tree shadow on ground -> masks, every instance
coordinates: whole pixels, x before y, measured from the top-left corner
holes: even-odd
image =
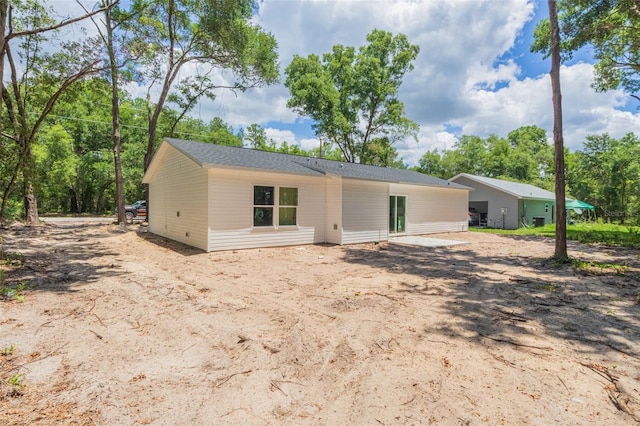
[[[119,253],[107,250],[100,240],[112,236],[117,232],[127,232],[121,228],[111,229],[102,224],[84,223],[58,223],[35,226],[14,225],[1,234],[1,250],[5,263],[1,285],[8,288],[24,285],[28,291],[73,292],[78,291],[77,285],[95,282],[104,276],[119,276],[124,274],[117,261]]]
[[[634,266],[621,274],[619,269],[581,270],[570,264],[557,265],[548,260],[521,255],[493,256],[476,252],[469,246],[431,248],[390,244],[373,250],[362,246],[345,248],[344,261],[383,269],[392,273],[411,275],[419,279],[401,283],[395,292],[414,299],[414,303],[429,303],[432,308],[456,319],[450,324],[439,324],[424,331],[430,334],[439,334],[449,337],[481,340],[488,339],[496,342],[542,350],[552,350],[551,337],[573,342],[578,352],[599,353],[608,348],[640,360],[640,269],[637,265],[640,251],[622,250]],[[444,298],[432,304],[434,296]]]

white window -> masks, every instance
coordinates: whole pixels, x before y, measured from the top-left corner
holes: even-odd
[[[297,225],[297,215],[298,193],[298,188],[293,188],[279,187],[279,225],[282,226],[292,225],[293,226]]]
[[[274,194],[274,187],[270,186],[254,186],[254,196],[253,219],[253,225],[257,227],[260,226],[273,226]]]
[[[298,188],[283,187],[279,187],[277,201],[275,195],[276,191],[276,187],[272,186],[261,186],[255,185],[254,190],[253,215],[253,227],[274,227],[274,220],[281,226],[293,226],[297,225]]]

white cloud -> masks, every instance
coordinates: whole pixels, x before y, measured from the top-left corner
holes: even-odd
[[[320,145],[320,140],[316,138],[304,138],[299,141],[299,145],[301,149],[309,151],[313,149],[318,148]]]
[[[547,130],[550,139],[552,137],[553,121],[550,78],[545,74],[534,78],[510,81],[508,86],[494,92],[483,90],[469,90],[466,97],[476,106],[474,112],[468,117],[452,120],[452,124],[459,126],[464,134],[486,136],[490,134],[506,136],[508,132],[522,126],[537,125]],[[572,66],[561,66],[561,85],[563,105],[563,130],[565,145],[572,150],[579,149],[586,136],[590,134],[608,133],[615,138],[620,137],[629,132],[640,132],[640,115],[614,109],[624,104],[625,96],[621,91],[611,91],[604,93],[596,93],[590,86],[593,76],[593,67],[589,64],[580,63]]]
[[[264,128],[265,132],[268,139],[274,140],[279,147],[285,142],[289,145],[296,144],[295,139],[295,135],[292,131],[288,130],[284,130],[271,128]]]
[[[550,138],[553,123],[549,74],[536,75],[524,66],[544,64],[541,54],[531,55],[521,39],[525,26],[533,19],[537,7],[546,8],[545,4],[531,0],[504,0],[444,1],[422,0],[262,0],[254,21],[277,38],[282,71],[296,55],[322,54],[330,51],[334,44],[362,46],[366,36],[374,28],[406,34],[410,42],[421,47],[414,70],[406,75],[399,96],[406,106],[407,116],[421,125],[418,141],[404,141],[395,146],[406,163],[413,166],[428,149],[451,149],[460,133],[487,137],[493,133],[503,137],[512,130],[525,125],[536,125],[546,129]],[[629,132],[640,133],[640,114],[635,110],[623,110],[628,97],[619,91],[596,93],[591,87],[593,66],[583,63],[562,67],[562,80],[565,145],[578,150],[587,135],[605,133],[617,138]],[[253,123],[261,124],[272,138],[309,149],[319,146],[308,126],[296,127],[302,120],[286,106],[289,94],[283,84],[237,93],[219,90],[215,102],[202,100],[193,113],[206,122],[217,115],[237,129]],[[70,7],[72,0],[59,0]],[[220,78],[231,78],[221,73]],[[192,70],[185,69],[184,76]]]
[[[320,142],[319,139],[313,138],[299,138],[293,131],[267,127],[264,128],[267,138],[274,141],[277,147],[281,147],[286,142],[288,146],[297,146],[304,150],[311,150],[319,147]]]

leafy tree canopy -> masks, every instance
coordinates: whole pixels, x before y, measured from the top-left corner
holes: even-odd
[[[561,0],[557,2],[560,26],[562,56],[564,60],[571,58],[572,54],[588,44],[593,47],[596,59],[594,88],[599,91],[621,88],[636,99],[640,100],[640,6],[637,0]],[[542,52],[548,57],[550,53],[550,25],[548,20],[543,20],[537,26],[534,33],[535,41],[530,49],[535,52]]]
[[[397,153],[390,149],[395,141],[408,136],[416,137],[419,126],[405,116],[404,104],[396,97],[404,75],[413,69],[412,63],[419,51],[418,46],[410,44],[404,34],[395,35],[381,30],[373,30],[367,37],[367,44],[358,49],[337,45],[333,46],[332,52],[324,54],[322,58],[312,54],[305,58],[296,55],[285,71],[286,77],[285,84],[291,95],[287,105],[303,116],[310,117],[314,122],[313,126],[318,137],[339,147],[345,161],[377,164],[389,166],[394,164]]]
[[[553,189],[553,148],[547,141],[545,129],[535,126],[525,126],[510,132],[506,138],[501,138],[493,134],[485,139],[478,136],[462,135],[452,149],[441,152],[434,150],[425,153],[419,161],[418,171],[445,179],[450,178],[460,173],[464,173],[530,183],[548,189]]]

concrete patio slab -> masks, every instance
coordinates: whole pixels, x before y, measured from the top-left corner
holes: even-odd
[[[400,236],[398,237],[390,237],[388,242],[393,244],[414,245],[425,247],[440,247],[464,244],[468,244],[468,242],[464,241],[425,237],[423,236]]]

